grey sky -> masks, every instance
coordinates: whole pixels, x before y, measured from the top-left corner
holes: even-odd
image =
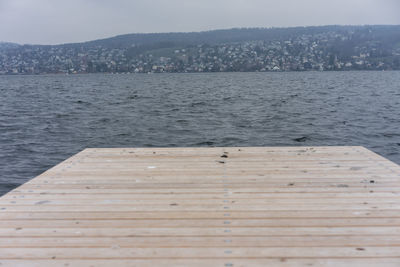
[[[277,27],[339,24],[343,25],[378,24],[400,24],[400,0],[394,0],[0,0],[0,41],[24,43],[50,44],[85,41],[128,33],[147,32],[195,31],[239,27]]]

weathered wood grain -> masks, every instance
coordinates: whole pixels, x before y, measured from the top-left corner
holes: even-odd
[[[0,198],[0,266],[219,266],[223,267],[256,266],[400,266],[400,166],[362,147],[243,147],[239,148],[120,148],[86,149]]]

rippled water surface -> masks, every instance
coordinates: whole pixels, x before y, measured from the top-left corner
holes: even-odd
[[[149,147],[200,146],[301,146],[332,145],[362,145],[400,164],[400,72],[308,72],[304,73],[242,73],[186,74],[124,75],[18,76],[0,76],[0,194],[4,193],[34,177],[54,165],[87,147]]]

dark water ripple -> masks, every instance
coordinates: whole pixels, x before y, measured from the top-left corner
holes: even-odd
[[[86,147],[152,147],[185,146],[305,146],[328,145],[362,145],[400,164],[400,72],[335,72],[323,73],[312,72],[308,73],[234,73],[202,74],[116,75],[32,76],[0,76],[0,194],[8,191]]]

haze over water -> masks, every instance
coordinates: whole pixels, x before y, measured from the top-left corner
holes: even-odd
[[[164,147],[187,146],[302,146],[359,145],[364,146],[400,164],[400,72],[294,72],[290,73],[226,73],[204,74],[99,75],[0,76],[0,194],[4,193],[87,147]]]

